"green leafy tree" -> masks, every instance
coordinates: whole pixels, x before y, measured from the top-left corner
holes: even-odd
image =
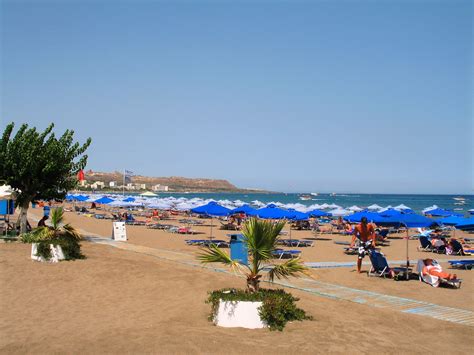
[[[228,254],[214,245],[203,251],[199,254],[198,259],[203,263],[212,263],[216,262],[225,264],[229,266],[234,270],[245,274],[247,281],[247,292],[257,292],[262,274],[264,268],[271,268],[267,275],[271,282],[275,278],[286,278],[290,276],[298,276],[303,273],[307,273],[308,269],[305,267],[300,258],[289,259],[282,263],[276,264],[272,262],[273,258],[273,253],[277,247],[280,233],[285,223],[283,222],[274,223],[269,221],[264,221],[253,218],[244,223],[242,233],[244,237],[244,241],[247,245],[250,258],[249,265],[244,265],[235,260],[232,260]]]
[[[17,191],[17,204],[20,208],[19,224],[21,233],[25,233],[27,229],[27,213],[30,203],[35,200],[43,199],[48,200],[58,198],[64,198],[68,190],[72,189],[77,185],[76,174],[87,165],[87,157],[84,153],[91,143],[90,138],[82,145],[74,141],[74,130],[66,130],[62,136],[57,138],[53,132],[54,124],[50,124],[43,132],[38,132],[35,127],[29,128],[27,124],[22,124],[13,137],[14,123],[10,123],[5,129],[0,141],[0,179]]]

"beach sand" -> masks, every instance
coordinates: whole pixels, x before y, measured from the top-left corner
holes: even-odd
[[[129,352],[152,353],[242,353],[246,352],[267,353],[364,353],[377,351],[387,353],[471,353],[474,343],[474,331],[472,327],[355,303],[327,298],[292,289],[291,292],[300,298],[299,305],[313,316],[314,320],[288,324],[283,332],[272,332],[265,330],[226,329],[213,326],[207,319],[210,307],[204,303],[208,291],[224,287],[244,287],[244,280],[232,275],[184,265],[150,256],[83,241],[83,250],[88,259],[56,264],[37,263],[29,260],[30,246],[18,243],[0,244],[0,282],[1,286],[0,353],[100,353],[124,353]],[[402,282],[359,275],[351,267],[311,270],[313,277],[317,280],[355,288],[426,301],[441,305],[473,310],[472,285],[472,271],[458,271],[459,276],[465,280],[461,289],[432,288],[417,281]],[[129,243],[179,252],[194,257],[198,248],[185,245],[184,240],[190,237],[130,225],[127,229]],[[305,261],[355,261],[355,257],[342,254],[342,246],[334,244],[332,240],[342,240],[348,237],[323,235],[324,240],[317,240],[313,248],[301,248]],[[66,213],[66,220],[82,230],[105,236],[111,235],[111,222]],[[389,260],[403,260],[405,256],[405,240],[392,240],[392,246],[383,249]],[[446,260],[447,256],[416,252],[417,241],[410,241],[410,258],[415,259],[429,256]],[[314,237],[308,232],[293,232],[293,237]],[[209,227],[196,227],[204,233],[195,237],[208,237]],[[227,232],[214,229],[215,236],[222,239]],[[31,210],[31,215],[40,216],[41,210]]]

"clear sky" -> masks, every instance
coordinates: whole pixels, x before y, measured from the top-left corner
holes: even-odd
[[[92,138],[88,168],[103,171],[128,169],[144,175],[225,178],[241,187],[273,189],[280,191],[415,193],[473,193],[472,43],[473,9],[471,0],[367,1],[114,1],[2,1],[1,127],[11,121],[43,127],[54,121],[58,131],[73,127],[79,139]]]

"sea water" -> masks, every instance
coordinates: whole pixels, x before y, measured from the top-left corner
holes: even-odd
[[[159,197],[168,197],[172,196],[177,198],[182,197],[189,199],[193,198],[208,199],[212,199],[218,201],[226,200],[233,201],[239,200],[249,204],[253,201],[257,200],[265,204],[279,202],[285,204],[299,203],[308,206],[316,204],[336,204],[345,208],[355,205],[363,208],[375,204],[385,207],[390,206],[394,207],[403,203],[418,213],[428,206],[436,205],[441,208],[453,210],[459,213],[463,213],[467,214],[467,211],[474,208],[474,195],[428,195],[406,194],[319,194],[316,196],[311,196],[311,200],[301,200],[302,195],[295,193],[179,193],[169,192],[167,193],[158,193]]]

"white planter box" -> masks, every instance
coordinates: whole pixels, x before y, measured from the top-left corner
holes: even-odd
[[[55,246],[51,244],[50,243],[51,255],[51,259],[47,260],[40,256],[35,255],[37,254],[38,244],[36,243],[32,243],[31,255],[31,259],[36,260],[34,261],[47,262],[56,263],[60,261],[65,259],[65,257],[62,249],[60,245]]]
[[[219,304],[218,311],[213,322],[218,326],[225,327],[241,327],[251,329],[265,328],[266,324],[261,320],[258,309],[262,304],[262,302],[236,301],[223,301],[221,300]]]

